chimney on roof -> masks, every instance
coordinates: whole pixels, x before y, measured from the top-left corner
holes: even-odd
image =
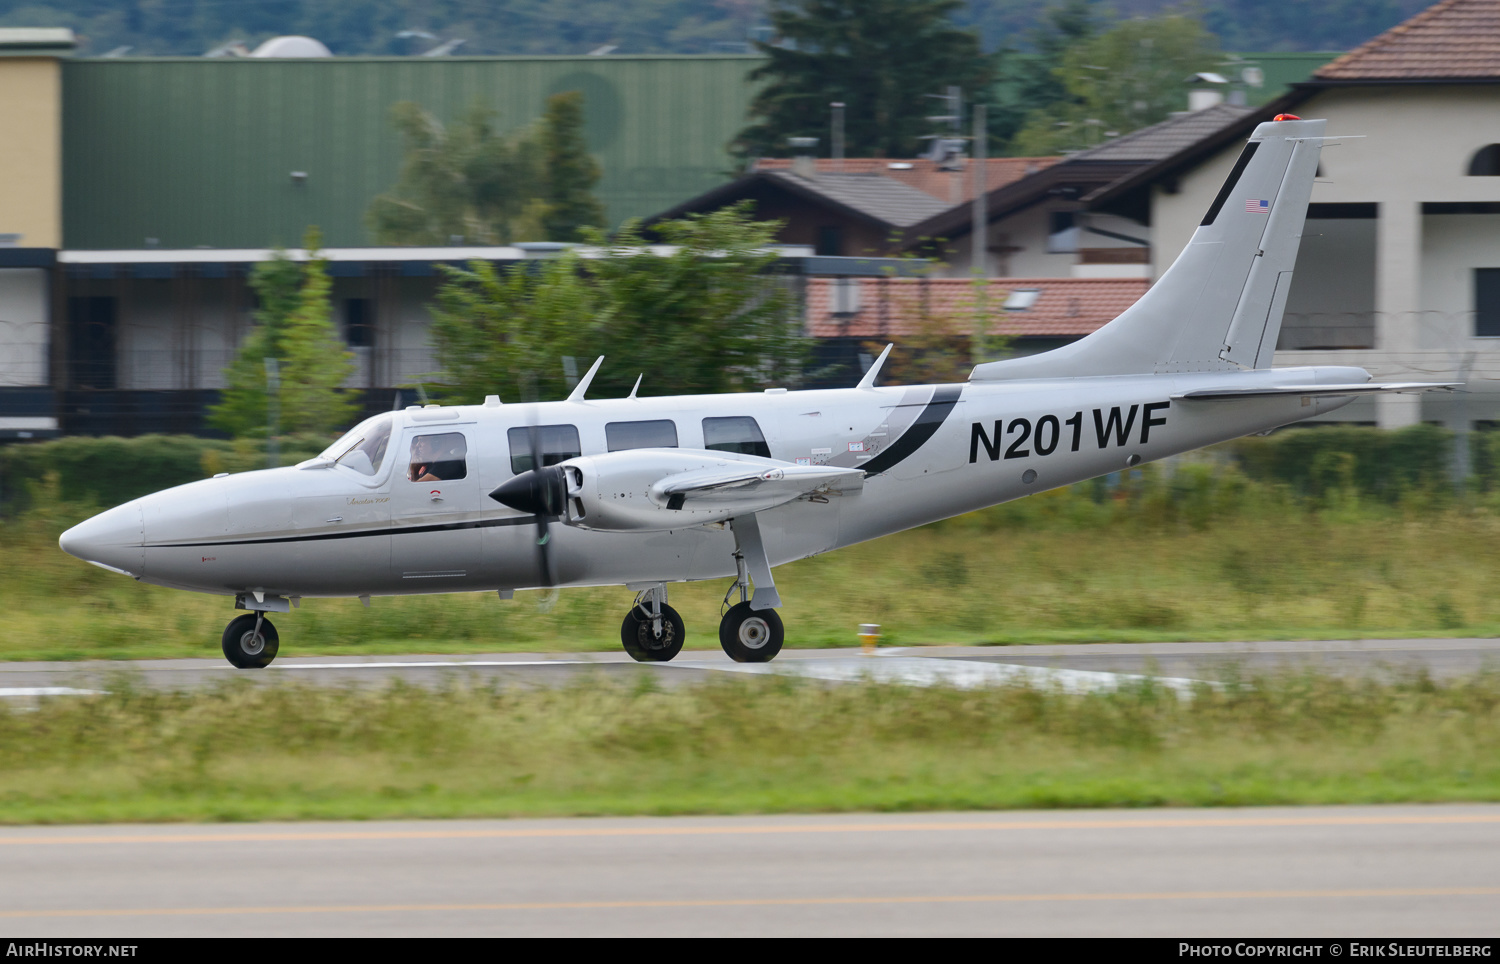
[[[1227,79],[1218,73],[1205,71],[1194,74],[1188,81],[1194,86],[1189,90],[1188,107],[1190,113],[1210,108],[1224,101],[1224,90],[1228,83]]]
[[[818,138],[812,137],[789,137],[787,143],[797,152],[793,157],[792,171],[795,175],[808,179],[813,179],[816,175],[816,164],[813,153],[818,143]]]

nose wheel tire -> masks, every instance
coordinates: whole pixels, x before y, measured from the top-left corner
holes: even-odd
[[[661,634],[657,637],[651,617],[638,606],[633,607],[626,615],[622,624],[621,633],[623,647],[634,660],[642,662],[668,661],[674,658],[681,650],[685,636],[685,627],[682,619],[675,609],[663,603],[661,607]]]
[[[722,619],[719,632],[721,647],[735,662],[769,662],[780,652],[784,639],[784,625],[774,609],[751,610],[749,602],[742,602],[729,609]]]
[[[270,664],[278,653],[279,635],[270,620],[262,617],[257,631],[257,613],[248,613],[237,617],[229,623],[222,637],[222,649],[225,656],[232,665],[239,669],[262,668]]]

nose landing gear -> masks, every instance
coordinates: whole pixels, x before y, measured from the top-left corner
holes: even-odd
[[[228,661],[237,668],[263,668],[273,661],[279,649],[279,636],[275,628],[263,612],[252,612],[238,616],[228,624],[222,637],[222,650]]]

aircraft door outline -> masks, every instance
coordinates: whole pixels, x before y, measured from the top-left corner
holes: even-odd
[[[391,572],[405,584],[414,580],[432,581],[435,589],[448,581],[457,582],[478,576],[481,561],[480,498],[479,475],[473,454],[473,425],[410,425],[403,434],[391,480],[392,527]]]

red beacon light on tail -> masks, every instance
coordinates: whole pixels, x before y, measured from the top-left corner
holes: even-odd
[[[1280,113],[1273,117],[1273,122],[1288,121],[1294,121],[1301,120],[1300,116],[1288,113]]]

